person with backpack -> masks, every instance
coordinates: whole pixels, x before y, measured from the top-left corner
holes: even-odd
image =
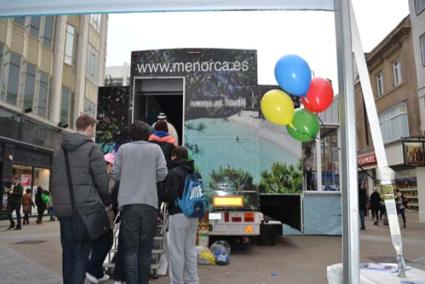
[[[188,161],[188,150],[184,147],[178,146],[173,150],[169,166],[170,170],[165,182],[169,207],[169,228],[168,243],[170,270],[170,284],[178,284],[182,283],[193,284],[199,283],[197,267],[197,252],[195,247],[198,224],[198,218],[203,216],[205,209],[202,204],[190,204],[190,196],[196,195],[196,190],[200,180],[199,174],[195,174],[193,161]],[[189,207],[198,209],[198,211],[192,212],[188,212]]]
[[[47,208],[47,203],[43,200],[42,195],[46,193],[45,192],[44,190],[41,186],[37,186],[37,191],[35,195],[35,203],[37,207],[38,216],[37,217],[36,224],[41,224],[44,212]]]

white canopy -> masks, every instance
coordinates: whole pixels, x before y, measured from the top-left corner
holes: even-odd
[[[68,14],[110,13],[125,12],[166,12],[189,11],[232,11],[239,10],[309,10],[334,11],[334,0],[231,0],[233,1],[225,0],[12,0],[0,0],[0,17],[35,15]]]

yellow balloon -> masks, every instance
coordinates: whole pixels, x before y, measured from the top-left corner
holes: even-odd
[[[287,125],[291,123],[293,119],[294,113],[294,105],[292,100],[289,95],[282,91],[277,89],[273,89],[265,93],[261,101],[261,109],[266,119],[271,122],[275,124],[282,125]]]

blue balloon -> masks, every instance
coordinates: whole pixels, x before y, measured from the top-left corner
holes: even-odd
[[[305,96],[309,88],[311,80],[311,71],[309,66],[304,59],[297,55],[285,55],[279,59],[275,66],[275,77],[278,83],[283,90],[288,93],[295,96]]]

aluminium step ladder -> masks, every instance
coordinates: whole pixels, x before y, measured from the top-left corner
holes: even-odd
[[[152,252],[151,271],[151,275],[153,278],[157,278],[161,275],[166,275],[168,263],[166,254],[167,244],[168,215],[167,207],[165,203],[162,203],[159,214],[158,219],[157,230],[154,239],[154,244]],[[118,213],[115,219],[115,224],[113,232],[113,243],[112,247],[105,260],[103,265],[108,274],[112,274],[115,267],[114,258],[118,250],[118,243],[120,227],[120,218]]]

